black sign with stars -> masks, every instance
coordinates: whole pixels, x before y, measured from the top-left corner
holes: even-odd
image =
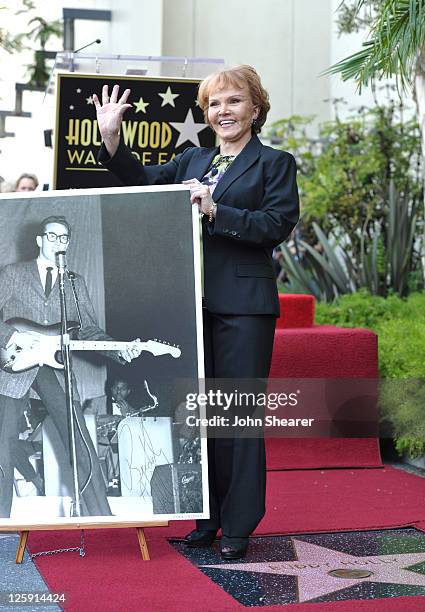
[[[192,146],[215,147],[215,136],[205,123],[203,114],[197,103],[197,95],[199,80],[152,77],[86,75],[74,74],[58,74],[56,128],[55,132],[54,189],[109,187],[119,185],[119,181],[96,161],[101,141],[92,94],[96,93],[101,101],[102,84],[108,84],[110,93],[115,84],[119,84],[121,93],[127,88],[132,89],[128,102],[133,106],[125,112],[121,131],[126,144],[143,164],[162,164],[172,160],[176,154]]]

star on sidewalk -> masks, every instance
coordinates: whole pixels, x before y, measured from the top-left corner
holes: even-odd
[[[290,561],[224,564],[216,565],[203,565],[199,567],[215,568],[225,571],[238,571],[280,575],[297,576],[298,584],[299,602],[304,602],[345,589],[363,582],[421,586],[425,587],[425,575],[408,568],[416,564],[425,562],[425,553],[415,553],[372,556],[355,556],[299,540],[292,539],[298,560]],[[362,578],[358,577],[341,578],[328,574],[333,570],[364,570],[371,572],[370,576]]]
[[[176,148],[187,141],[192,142],[196,146],[200,146],[200,142],[197,134],[208,127],[205,123],[195,123],[192,111],[190,108],[183,123],[179,122],[170,122],[170,125],[179,132],[179,136],[177,142],[175,146]]]
[[[173,94],[171,90],[170,86],[168,86],[166,92],[160,93],[157,94],[161,97],[162,97],[162,102],[161,107],[165,106],[165,105],[169,104],[173,107],[175,107],[174,97],[175,98],[177,97],[181,94]]]
[[[135,106],[135,113],[140,112],[140,111],[146,114],[146,110],[147,106],[149,106],[150,103],[146,102],[144,102],[142,97],[140,97],[139,101],[132,104]]]

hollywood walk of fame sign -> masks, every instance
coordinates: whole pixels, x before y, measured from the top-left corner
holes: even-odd
[[[306,602],[379,599],[387,597],[414,595],[424,596],[425,610],[425,534],[412,529],[365,532],[320,534],[305,536],[280,536],[252,538],[247,557],[235,563],[222,561],[214,548],[201,552],[179,548],[183,554],[191,559],[202,571],[245,606],[283,605]]]
[[[175,155],[192,146],[215,146],[215,136],[205,123],[202,111],[197,103],[197,91],[200,80],[137,76],[118,76],[92,75],[77,73],[59,73],[57,85],[57,103],[55,137],[54,174],[53,188],[59,189],[119,186],[117,179],[97,162],[97,155],[101,142],[92,95],[96,92],[101,100],[102,84],[107,84],[110,92],[114,84],[119,84],[121,93],[128,87],[132,90],[128,101],[133,107],[125,112],[122,128],[122,138],[142,164],[162,164],[172,160]]]

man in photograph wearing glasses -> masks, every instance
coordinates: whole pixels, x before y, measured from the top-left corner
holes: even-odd
[[[6,349],[14,345],[23,350],[33,348],[39,337],[31,331],[18,331],[6,321],[19,318],[44,326],[60,323],[61,315],[57,260],[57,252],[66,252],[71,238],[71,228],[64,216],[50,216],[42,221],[36,238],[39,254],[36,260],[6,265],[0,272],[0,308],[2,315],[0,322],[0,348]],[[19,436],[19,419],[26,409],[31,388],[35,391],[41,399],[61,438],[70,463],[71,454],[69,446],[68,421],[63,371],[39,365],[25,371],[12,373],[0,370],[0,517],[10,517],[13,493],[14,461],[13,449]],[[97,456],[85,423],[78,396],[77,385],[73,384],[76,425],[76,453],[81,495],[81,515],[94,516],[112,515],[106,496],[106,488]],[[112,340],[98,325],[96,317],[84,278],[72,272],[72,282],[67,274],[64,278],[68,321],[81,321],[78,338],[84,340]],[[118,352],[107,352],[108,356],[124,364],[139,356],[142,344],[135,340],[126,350]]]

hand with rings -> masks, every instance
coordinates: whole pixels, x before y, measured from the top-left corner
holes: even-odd
[[[208,186],[203,184],[197,179],[192,179],[183,181],[183,184],[189,185],[190,189],[190,199],[192,204],[197,204],[200,212],[204,214],[209,214],[214,204],[210,190]]]
[[[115,84],[109,98],[108,85],[103,85],[102,90],[102,105],[96,94],[93,94],[93,99],[96,110],[98,125],[101,136],[111,156],[112,155],[110,147],[115,148],[118,146],[119,138],[119,133],[124,113],[133,106],[126,102],[132,90],[126,89],[119,98],[119,85]]]

